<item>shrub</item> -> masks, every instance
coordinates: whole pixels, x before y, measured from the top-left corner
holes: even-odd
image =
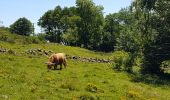
[[[7,41],[8,38],[6,34],[0,34],[0,40],[3,41]]]
[[[116,51],[116,53],[115,51],[112,57],[112,58],[114,62],[111,64],[113,64],[113,68],[119,70],[131,71],[132,69],[132,65],[130,64],[131,62],[131,57],[129,53],[122,51]]]
[[[10,43],[15,43],[24,44],[28,44],[35,43],[33,44],[45,43],[45,39],[42,38],[38,36],[24,36],[15,34],[11,34],[8,30],[2,29],[0,29],[0,41],[2,41]]]
[[[6,33],[1,33],[0,36],[0,41],[3,41],[11,43],[15,43],[15,37],[13,35]]]
[[[10,49],[9,51],[8,49],[8,53],[11,54],[16,54],[16,52]]]
[[[32,44],[30,43],[36,44],[43,43],[45,41],[41,41],[38,37],[32,36],[28,37],[25,37],[23,41],[24,44]]]
[[[40,41],[44,41],[45,43],[46,38],[45,40],[46,34],[42,33],[39,33],[36,35]]]
[[[169,69],[170,71],[170,60],[165,60],[167,61],[163,61],[161,64],[161,68],[164,72],[168,72]]]

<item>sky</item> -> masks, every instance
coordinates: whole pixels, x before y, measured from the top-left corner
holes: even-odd
[[[36,33],[40,32],[40,27],[37,26],[38,19],[47,11],[53,9],[58,5],[59,5],[62,7],[66,7],[75,6],[75,4],[76,0],[1,0],[0,5],[0,26],[3,26],[8,27],[12,24],[17,20],[20,18],[24,17],[31,21],[31,22],[35,24],[35,31]],[[130,5],[132,0],[93,0],[93,2],[97,5],[102,5],[104,8],[103,13],[104,11],[104,15],[106,15],[110,13],[114,13],[119,11],[122,8],[124,8]]]

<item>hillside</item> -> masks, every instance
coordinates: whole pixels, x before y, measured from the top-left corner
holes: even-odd
[[[40,54],[42,53],[32,54],[27,51],[32,50],[37,50],[37,49],[54,52],[64,52],[69,55],[73,56],[88,57],[103,59],[110,59],[115,53],[109,53],[95,52],[91,51],[81,48],[49,43],[33,44],[12,43],[4,41],[0,41],[0,47],[1,51],[0,54],[0,100],[16,100],[20,99],[25,100],[37,100],[41,99],[50,100],[168,100],[170,97],[170,87],[168,81],[161,84],[159,84],[155,81],[150,82],[149,84],[145,82],[139,81],[134,82],[134,76],[127,73],[113,70],[111,63],[82,62],[82,61],[72,59],[68,59],[68,65],[66,69],[60,70],[52,70],[48,71],[45,63],[48,59],[48,55]]]

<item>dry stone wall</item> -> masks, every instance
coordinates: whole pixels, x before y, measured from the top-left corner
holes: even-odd
[[[23,55],[24,54],[36,56],[38,55],[39,56],[49,56],[54,53],[54,52],[50,50],[46,50],[39,48],[35,49],[31,49],[27,50],[24,52],[17,52],[11,49],[8,49],[0,47],[0,53],[4,53],[15,54],[15,55],[19,54]],[[67,59],[78,60],[78,61],[87,62],[102,63],[109,63],[113,61],[114,60],[108,59],[103,59],[88,57],[83,57],[71,55],[66,55]]]

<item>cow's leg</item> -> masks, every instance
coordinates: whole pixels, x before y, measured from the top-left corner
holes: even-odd
[[[60,71],[62,68],[62,64],[60,64]]]
[[[66,63],[63,63],[64,67],[65,69],[66,67]]]
[[[67,64],[66,63],[66,58],[63,63],[64,67],[66,68]]]
[[[57,70],[57,64],[54,65],[54,70]]]
[[[52,67],[48,65],[47,68],[48,69],[50,70],[51,68]]]

